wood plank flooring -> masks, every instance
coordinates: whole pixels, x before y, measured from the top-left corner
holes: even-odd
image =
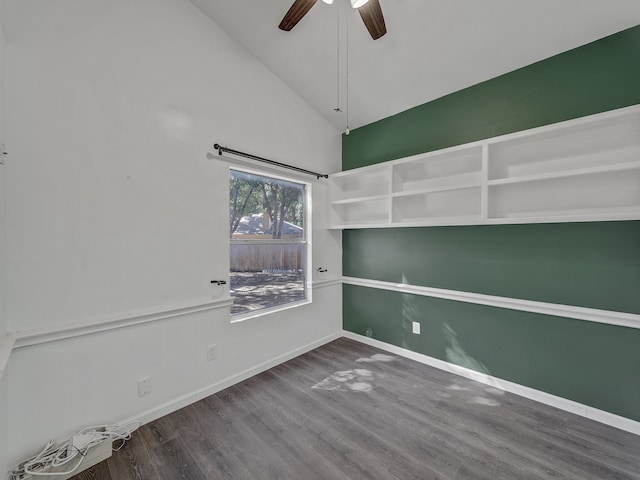
[[[73,478],[77,480],[215,479],[262,480],[280,479],[327,480],[387,479],[392,480],[428,479],[461,480],[576,479],[583,480],[640,479],[640,437],[378,350],[344,337],[140,428],[126,445],[107,460]]]

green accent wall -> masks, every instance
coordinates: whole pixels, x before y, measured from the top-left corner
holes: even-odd
[[[368,165],[545,125],[640,103],[640,26],[638,26],[473,86],[352,131],[349,136],[343,135],[343,171]]]
[[[606,222],[343,230],[343,274],[348,276],[640,314],[640,221]],[[640,363],[640,330],[360,287],[344,285],[343,322],[346,330],[361,334],[370,326],[376,339],[640,421],[640,382],[636,368]],[[343,138],[343,171],[640,103],[640,25],[354,130]],[[423,324],[420,337],[410,333],[412,320]]]
[[[392,229],[370,229],[345,231],[343,235],[343,275],[362,278],[492,295],[640,314],[640,221],[627,222],[610,222],[436,227]]]

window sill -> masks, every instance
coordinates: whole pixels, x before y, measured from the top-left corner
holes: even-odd
[[[281,305],[269,308],[266,308],[247,313],[235,315],[231,315],[231,324],[238,323],[251,319],[276,313],[298,307],[312,303],[311,299],[302,300]]]

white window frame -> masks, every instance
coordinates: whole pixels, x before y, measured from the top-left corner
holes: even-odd
[[[274,179],[297,184],[304,186],[304,206],[303,229],[304,236],[302,240],[232,240],[231,233],[227,228],[227,237],[229,242],[227,252],[229,262],[228,269],[230,275],[230,254],[232,245],[271,244],[306,244],[304,261],[305,269],[305,298],[301,300],[271,307],[264,308],[250,312],[234,314],[230,313],[231,323],[235,323],[254,318],[298,307],[312,303],[312,210],[311,206],[312,190],[312,183],[298,178],[289,177],[262,170],[236,166],[229,166],[228,179],[230,179],[231,171],[235,171]],[[229,198],[227,198],[227,208],[229,208]],[[231,290],[231,281],[228,286]],[[227,188],[227,195],[230,189]]]

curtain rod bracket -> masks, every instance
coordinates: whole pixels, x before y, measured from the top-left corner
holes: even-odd
[[[228,148],[216,143],[214,145],[214,149],[218,150],[218,154],[222,156],[224,152],[265,163],[307,174],[316,176],[317,179],[324,178],[329,178],[328,174],[324,174],[311,171],[294,166],[289,165],[271,160],[261,157]]]

